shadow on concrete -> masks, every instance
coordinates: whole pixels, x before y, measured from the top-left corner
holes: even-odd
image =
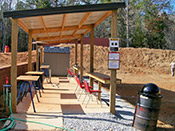
[[[155,130],[158,131],[174,131],[175,129],[169,128],[163,128],[159,127]]]
[[[164,89],[160,87],[161,93],[163,97],[162,99],[161,106],[159,114],[159,120],[161,121],[165,124],[167,124],[173,127],[173,130],[175,130],[175,92],[168,90]],[[116,87],[117,88],[116,93],[123,99],[130,103],[134,106],[136,105],[137,101],[138,92],[141,90],[144,85],[145,84],[136,84],[124,83],[120,83],[122,84],[117,84]],[[102,84],[103,87],[109,90],[110,85]],[[160,130],[164,130],[163,129],[167,130],[167,128],[160,128]],[[170,129],[172,129],[171,127]]]
[[[130,107],[125,107],[118,105],[114,106],[116,107],[116,114],[115,115],[120,119],[122,119],[132,121],[132,119],[127,119],[123,117],[122,116],[122,115],[127,116],[129,116],[133,118],[134,114],[132,112],[128,111],[126,111],[126,109],[125,110],[122,108],[129,108]],[[109,99],[107,98],[103,98],[100,100],[103,100],[109,107]],[[119,96],[116,96],[116,98],[119,98]],[[121,110],[117,110],[120,109],[121,109]],[[122,109],[123,109],[123,110],[122,110]]]
[[[31,99],[29,91],[26,96],[27,97],[23,97],[22,101],[19,102],[17,106],[17,112],[20,113],[26,113],[28,110],[32,102]],[[32,92],[33,100],[36,96],[33,90]],[[37,93],[39,98],[40,98],[39,95],[38,91]],[[34,103],[35,105],[35,102]]]

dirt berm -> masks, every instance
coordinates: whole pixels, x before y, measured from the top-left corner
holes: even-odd
[[[142,88],[144,84],[149,83],[154,83],[160,87],[163,97],[160,111],[159,118],[158,126],[163,130],[167,129],[172,131],[175,126],[175,77],[172,77],[170,71],[170,64],[172,60],[175,60],[175,51],[169,50],[152,49],[142,48],[120,48],[120,70],[117,71],[117,78],[122,79],[122,84],[117,85],[117,93],[123,98],[135,106],[138,91]],[[108,70],[108,47],[95,46],[94,51],[94,71],[99,72],[110,75],[110,70]],[[84,69],[84,74],[89,71],[89,64],[90,66],[89,59],[90,49],[88,45],[84,45],[84,57],[83,61]],[[10,53],[6,54],[0,53],[0,66],[10,65]],[[61,44],[58,46],[71,47],[70,67],[74,66],[75,57],[74,59],[75,53],[75,46],[72,44]],[[27,61],[27,52],[18,54],[18,63]],[[80,44],[78,47],[78,63],[80,63]],[[35,52],[33,52],[33,62],[35,59]],[[109,86],[105,87],[109,89]]]

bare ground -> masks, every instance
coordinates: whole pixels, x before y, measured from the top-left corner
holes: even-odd
[[[11,65],[11,53],[0,53],[0,67]],[[17,62],[18,64],[21,63],[29,61],[28,60],[28,52],[19,52],[17,56]],[[36,60],[34,56],[35,56],[35,51],[32,51],[32,62]]]
[[[117,71],[117,78],[122,79],[122,84],[117,85],[117,93],[123,98],[129,102],[134,106],[135,106],[137,98],[137,94],[143,86],[144,84],[149,83],[154,83],[160,87],[163,97],[160,110],[159,117],[158,125],[159,129],[166,130],[164,129],[171,130],[175,130],[175,77],[170,76],[170,64],[172,60],[175,60],[175,51],[169,50],[150,49],[144,48],[136,48],[138,49],[130,48],[120,48],[120,57],[121,55],[120,64],[120,70]],[[108,55],[108,47],[95,46],[94,51],[94,71],[99,72],[109,75],[111,74],[107,67],[108,63],[107,61]],[[84,73],[89,71],[89,55],[90,49],[88,45],[84,45],[84,69],[85,69]],[[0,66],[10,65],[10,53],[6,54],[0,53]],[[62,44],[58,46],[67,46],[71,48],[70,66],[74,65],[74,45],[70,44],[66,45]],[[27,61],[27,52],[23,53],[18,53],[18,63]],[[81,47],[78,47],[78,55],[80,54],[79,49]],[[78,56],[78,64],[80,60]],[[33,51],[33,56],[36,54]],[[109,88],[109,85],[104,87]],[[33,61],[36,59],[33,57]]]
[[[154,83],[160,87],[163,97],[160,110],[159,117],[158,125],[159,129],[166,130],[164,129],[171,130],[175,130],[175,77],[172,77],[170,71],[170,64],[172,60],[175,60],[175,51],[169,50],[150,49],[144,48],[120,48],[120,70],[117,71],[117,78],[122,79],[122,84],[117,85],[117,93],[122,97],[129,102],[134,106],[135,106],[137,99],[137,95],[138,91],[140,91],[144,84],[149,83]],[[94,53],[94,67],[96,72],[100,72],[105,74],[110,75],[110,72],[107,67],[108,63],[108,47],[95,46]],[[85,72],[89,72],[89,56],[90,50],[88,45],[84,45],[84,64]],[[69,46],[71,49],[71,66],[74,65],[74,45],[58,45],[61,46]],[[78,62],[81,60],[78,58]],[[110,88],[107,85],[106,88]],[[80,47],[78,47],[79,52]]]

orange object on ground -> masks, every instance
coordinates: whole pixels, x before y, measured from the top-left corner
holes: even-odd
[[[7,44],[5,47],[5,51],[3,52],[8,53],[9,51],[9,46]]]

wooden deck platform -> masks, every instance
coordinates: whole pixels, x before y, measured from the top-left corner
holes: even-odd
[[[58,84],[59,88],[55,87],[51,84],[47,84],[45,81],[43,85],[44,87],[44,92],[42,93],[42,97],[39,98],[40,100],[39,104],[33,92],[36,111],[36,113],[33,112],[33,109],[30,98],[29,94],[28,92],[27,97],[24,97],[22,101],[18,104],[17,108],[17,112],[18,113],[14,114],[14,117],[26,120],[28,120],[45,123],[61,127],[64,127],[63,122],[63,118],[64,114],[68,114],[68,113],[72,114],[91,113],[98,113],[109,112],[109,107],[103,102],[102,101],[102,106],[96,102],[95,98],[94,97],[94,101],[90,101],[87,107],[84,106],[87,104],[82,104],[82,102],[84,98],[84,96],[81,97],[80,101],[77,100],[78,94],[74,94],[74,91],[77,85],[75,79],[71,78],[69,82],[66,77],[65,78],[52,77],[52,83],[54,84]],[[56,128],[32,123],[26,122],[21,122],[17,121],[17,123],[15,127],[16,130],[52,130]]]

